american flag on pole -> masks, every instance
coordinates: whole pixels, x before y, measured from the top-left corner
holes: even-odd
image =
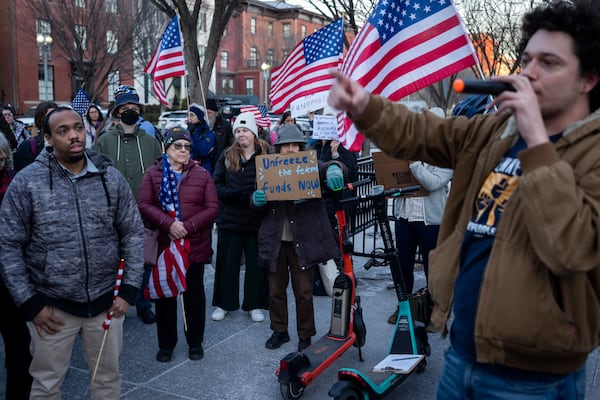
[[[117,277],[114,291],[113,296],[113,301],[116,300],[119,293],[124,271],[125,264],[124,259],[121,259],[120,262],[117,273]],[[112,312],[107,314],[106,318],[103,323],[102,327],[105,331],[109,329],[112,319]]]
[[[266,104],[258,105],[258,106],[254,105],[242,106],[240,108],[240,113],[249,112],[253,112],[257,126],[269,128],[270,126],[270,120]]]
[[[290,53],[282,64],[272,70],[272,85],[269,94],[273,112],[278,113],[284,112],[292,101],[308,95],[326,92],[330,89],[334,78],[327,72],[331,68],[338,68],[341,59],[343,47],[343,19],[339,19],[303,39]]]
[[[148,285],[145,290],[144,297],[152,299],[174,297],[186,290],[186,275],[189,265],[188,256],[190,248],[189,238],[172,240],[170,244],[159,256],[156,264],[152,271]],[[159,200],[164,211],[171,217],[181,221],[181,213],[177,187],[177,178],[176,178],[166,154],[164,152],[162,160],[163,177],[159,194]]]
[[[178,16],[176,14],[170,22],[162,36],[158,46],[152,58],[144,70],[145,73],[153,75],[153,88],[156,95],[160,102],[165,105],[169,105],[164,88],[164,79],[178,76],[185,75],[185,65],[181,34],[179,26]]]
[[[451,0],[381,0],[374,10],[348,50],[342,66],[343,73],[363,85],[369,92],[382,95],[395,102],[452,74],[478,63],[476,55],[458,14]],[[348,150],[359,151],[364,139],[345,115],[341,113],[338,117],[338,132],[340,132],[340,141]]]
[[[79,114],[83,117],[90,105],[90,101],[89,97],[82,86],[77,92],[71,103],[71,107]]]

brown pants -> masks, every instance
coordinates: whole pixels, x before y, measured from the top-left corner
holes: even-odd
[[[293,242],[282,241],[277,263],[277,271],[268,273],[270,297],[269,300],[269,311],[271,323],[270,327],[273,331],[280,332],[287,331],[288,325],[287,294],[287,290],[289,279],[290,275],[295,298],[298,336],[303,339],[307,339],[316,334],[314,317],[313,300],[313,280],[314,270],[312,267],[307,269],[301,269],[298,263],[297,257],[295,253]]]

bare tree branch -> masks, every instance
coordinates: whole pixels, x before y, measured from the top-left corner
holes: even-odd
[[[206,91],[201,88],[208,88],[215,60],[217,56],[221,38],[230,18],[239,5],[239,0],[226,1],[222,0],[215,0],[215,8],[206,50],[204,54],[204,63],[200,66],[200,56],[198,48],[197,32],[199,16],[203,8],[201,0],[194,1],[178,0],[150,0],[156,8],[171,18],[177,13],[180,17],[180,23],[183,40],[188,82],[188,92],[191,102],[202,102],[202,98]],[[193,6],[190,11],[189,5]],[[200,70],[200,77],[197,75]]]
[[[133,20],[133,14],[128,1],[123,3],[117,14],[106,10],[106,2],[102,0],[87,0],[84,7],[79,7],[73,0],[55,0],[51,2],[40,0],[28,2],[28,6],[35,15],[49,22],[52,28],[53,45],[61,50],[55,53],[55,57],[62,56],[72,64],[72,74],[86,84],[86,90],[92,101],[98,100],[107,87],[109,74],[114,71],[119,71],[121,76],[133,76],[132,61],[133,36],[132,32]],[[113,53],[108,49],[114,49]]]

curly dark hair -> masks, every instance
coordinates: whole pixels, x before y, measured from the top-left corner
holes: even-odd
[[[596,0],[554,0],[550,4],[538,7],[524,15],[522,26],[522,37],[519,48],[522,53],[530,39],[538,30],[557,31],[566,33],[573,39],[574,47],[573,51],[580,63],[580,72],[582,76],[589,73],[600,76],[600,3]],[[600,84],[597,84],[590,93],[590,108],[593,112],[600,107]]]

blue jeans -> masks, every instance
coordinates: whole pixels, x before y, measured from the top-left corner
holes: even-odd
[[[474,400],[480,399],[491,400],[583,400],[585,396],[585,365],[579,369],[569,374],[559,376],[556,380],[550,379],[537,380],[527,379],[510,379],[493,373],[467,361],[450,347],[445,354],[445,364],[438,384],[436,399],[441,400],[463,400],[467,399]]]
[[[136,297],[136,309],[138,313],[142,312],[144,310],[153,308],[150,300],[144,298],[144,290],[148,284],[152,269],[153,268],[147,268],[148,265],[145,265],[145,268],[142,282],[141,287],[138,291]]]

